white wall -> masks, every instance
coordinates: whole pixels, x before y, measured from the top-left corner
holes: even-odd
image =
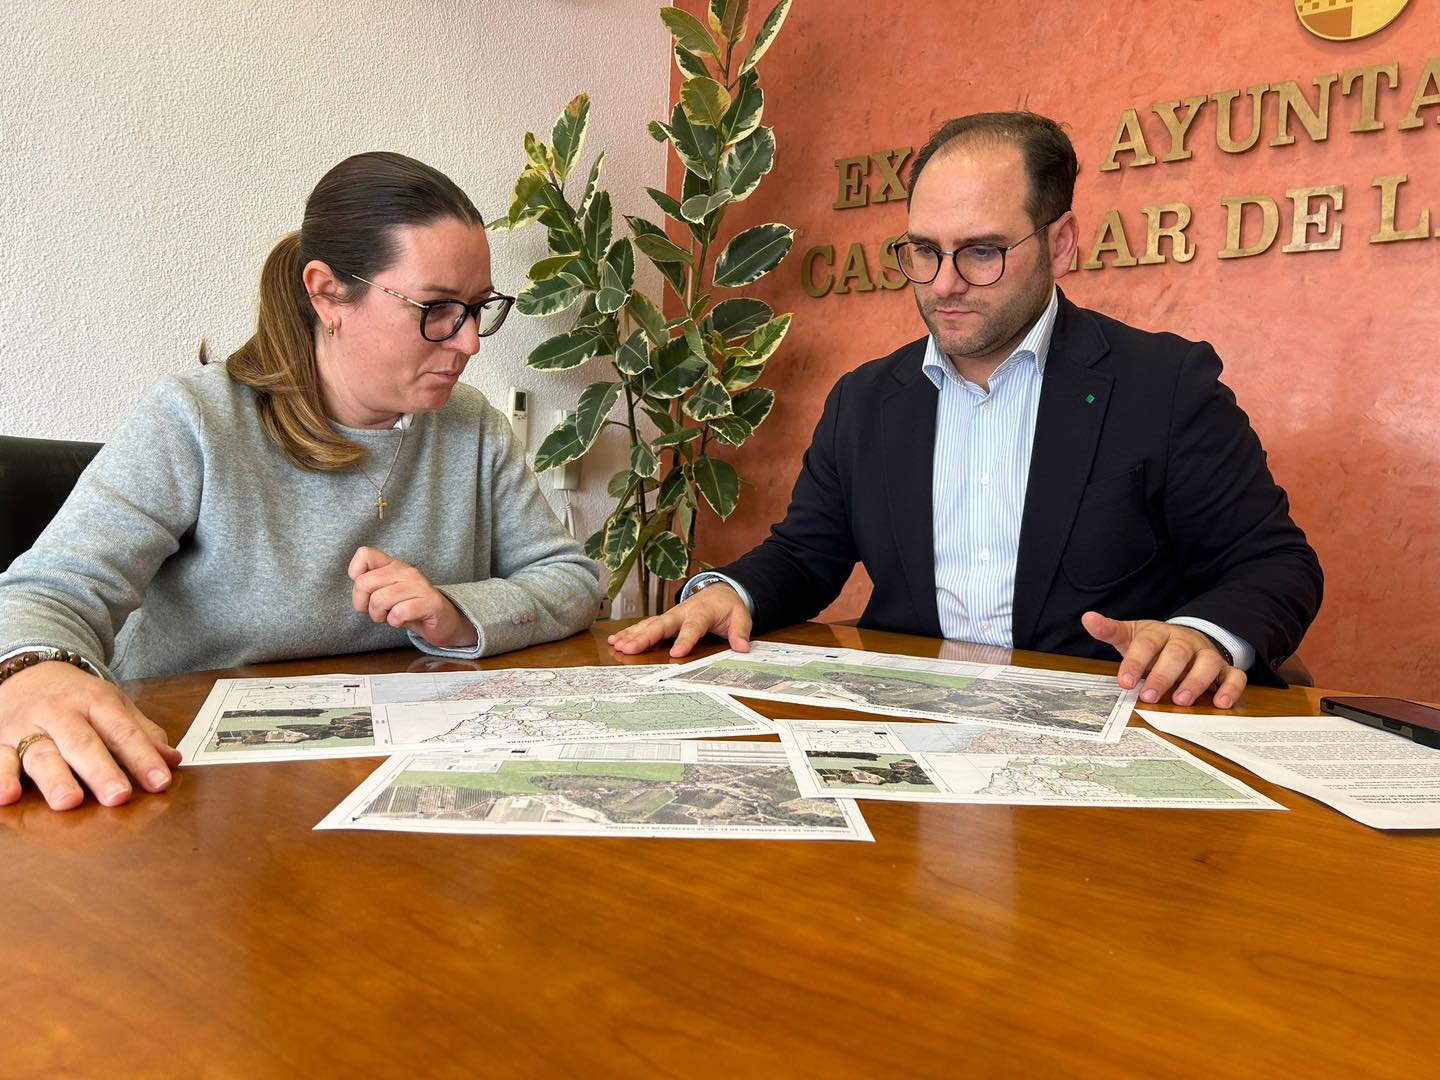
[[[656,214],[642,187],[664,185],[664,150],[646,135],[645,123],[666,113],[669,46],[655,0],[359,0],[178,3],[173,0],[30,0],[0,7],[0,188],[0,434],[104,440],[155,378],[192,366],[202,335],[222,358],[252,333],[260,266],[275,238],[299,225],[304,199],[323,172],[348,154],[373,149],[403,151],[443,170],[467,190],[486,217],[503,210],[523,156],[521,140],[527,128],[548,137],[554,118],[576,92],[589,91],[594,105],[583,164],[606,149],[605,181],[619,212]],[[568,325],[570,314],[538,321],[515,315],[475,358],[465,377],[502,409],[511,384],[532,390],[531,452],[548,429],[551,413],[604,373],[593,364],[567,374],[530,372],[523,359],[538,342]],[[617,432],[585,460],[583,489],[574,500],[582,536],[597,527],[607,506],[604,484],[623,459]],[[496,286],[514,292],[544,247],[543,229],[493,237]]]

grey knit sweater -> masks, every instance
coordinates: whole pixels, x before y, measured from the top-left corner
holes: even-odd
[[[85,472],[68,501],[33,547],[0,576],[0,657],[20,646],[51,646],[77,650],[112,677],[124,679],[277,659],[339,654],[412,644],[427,652],[464,657],[494,654],[565,636],[588,626],[598,610],[598,570],[556,520],[503,417],[473,388],[460,384],[444,409],[415,416],[385,488],[385,520],[377,520],[374,482],[383,480],[401,437],[401,430],[339,429],[368,451],[361,465],[336,473],[310,473],[287,462],[260,426],[254,393],[216,364],[161,381]],[[348,562],[362,544],[414,565],[476,624],[479,645],[470,650],[442,650],[352,610]]]

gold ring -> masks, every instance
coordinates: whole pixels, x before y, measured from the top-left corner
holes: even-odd
[[[33,732],[20,740],[16,745],[15,749],[19,763],[23,766],[23,758],[27,751],[38,741],[49,739],[53,741],[52,736],[45,732]]]

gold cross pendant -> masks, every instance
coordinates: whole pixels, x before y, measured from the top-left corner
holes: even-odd
[[[376,505],[379,520],[383,521],[384,517],[384,511],[387,504],[382,492],[381,494],[377,494]]]

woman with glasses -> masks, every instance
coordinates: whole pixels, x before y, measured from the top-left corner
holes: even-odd
[[[411,645],[435,654],[471,659],[566,636],[591,623],[599,601],[598,571],[552,513],[503,417],[459,377],[481,340],[500,328],[514,300],[495,290],[484,224],[470,199],[443,173],[398,154],[369,153],[347,158],[324,175],[306,203],[302,227],[279,242],[263,265],[257,331],[224,365],[208,365],[162,381],[97,457],[43,536],[0,577],[0,804],[16,801],[26,774],[56,810],[81,804],[84,784],[106,806],[126,802],[136,781],[149,792],[166,789],[179,755],[111,680]]]

